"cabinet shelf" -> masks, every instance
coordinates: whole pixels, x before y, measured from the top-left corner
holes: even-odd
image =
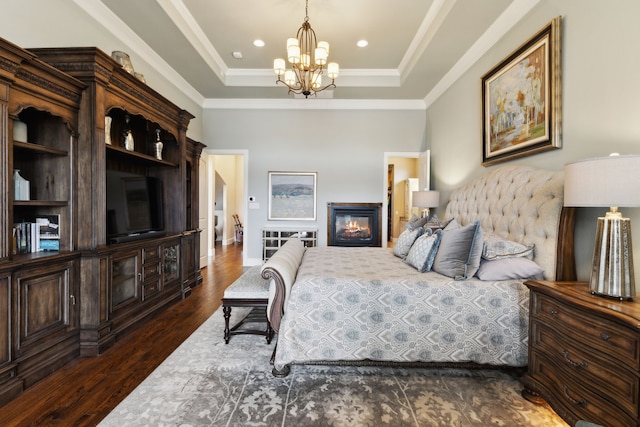
[[[13,145],[14,149],[18,149],[25,150],[33,152],[47,154],[57,156],[68,156],[68,152],[64,150],[61,150],[41,145],[27,142],[13,141]]]
[[[14,206],[19,206],[42,207],[63,207],[68,206],[68,201],[64,201],[42,200],[14,200],[13,203]]]
[[[134,151],[129,151],[121,147],[113,145],[105,145],[108,151],[118,156],[128,157],[129,159],[134,158],[141,160],[149,165],[155,165],[153,166],[161,165],[173,167],[178,167],[179,165],[175,163],[164,160],[160,160],[152,156]]]

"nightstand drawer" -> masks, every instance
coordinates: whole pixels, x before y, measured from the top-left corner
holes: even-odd
[[[587,347],[592,347],[613,358],[634,371],[640,370],[640,339],[637,333],[629,329],[623,328],[619,325],[607,319],[591,315],[575,308],[571,308],[552,298],[538,293],[533,293],[531,297],[534,301],[531,314],[532,318],[546,323],[551,327],[559,329],[564,335],[573,337]]]
[[[529,374],[546,386],[548,392],[554,396],[554,409],[559,413],[567,412],[573,415],[568,418],[584,419],[610,427],[623,427],[638,426],[637,417],[631,416],[620,408],[597,394],[588,387],[584,387],[579,380],[571,375],[567,376],[563,370],[558,368],[543,354],[533,350],[529,362]]]
[[[631,414],[635,413],[638,403],[638,395],[640,387],[640,381],[637,374],[632,371],[623,368],[616,359],[608,359],[592,349],[581,345],[570,336],[559,332],[543,323],[534,320],[530,325],[531,329],[531,340],[530,345],[538,351],[545,353],[549,361],[558,366],[558,370],[565,372],[569,378],[580,378],[580,383],[592,390],[601,390],[601,384],[607,384],[606,393],[603,397],[613,402]]]

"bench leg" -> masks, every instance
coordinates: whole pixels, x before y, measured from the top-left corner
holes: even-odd
[[[228,344],[230,339],[230,331],[229,324],[231,312],[231,307],[229,306],[223,306],[223,310],[225,322],[224,336],[225,344]]]
[[[270,322],[267,318],[266,323],[267,323],[266,328],[266,338],[267,344],[270,344],[271,341],[274,333],[273,328],[272,330]]]

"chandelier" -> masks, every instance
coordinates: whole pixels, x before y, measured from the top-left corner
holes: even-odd
[[[286,69],[285,60],[281,58],[274,59],[274,71],[278,77],[276,83],[284,83],[289,89],[289,93],[302,94],[306,97],[329,88],[335,88],[334,80],[338,76],[339,68],[337,63],[327,63],[329,51],[329,44],[324,41],[317,42],[316,35],[309,22],[308,9],[308,0],[306,1],[304,22],[298,30],[296,38],[288,38],[287,43],[287,59],[291,65],[291,69]],[[325,65],[327,77],[332,80],[323,87],[322,76]]]

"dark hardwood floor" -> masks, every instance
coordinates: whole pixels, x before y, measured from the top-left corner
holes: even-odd
[[[219,307],[224,290],[242,273],[242,244],[223,246],[217,244],[215,261],[202,271],[204,280],[202,284],[194,288],[189,297],[171,306],[122,339],[100,356],[76,359],[28,389],[22,395],[0,408],[0,426],[95,426],[159,365]],[[219,338],[223,339],[222,329]]]

